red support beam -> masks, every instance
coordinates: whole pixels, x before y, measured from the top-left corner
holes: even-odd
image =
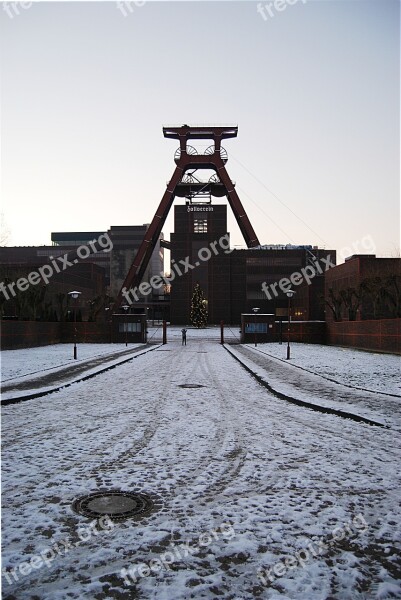
[[[225,185],[228,200],[237,222],[248,248],[251,248],[260,245],[258,238],[253,228],[242,204],[231,180],[227,172],[222,160],[219,155],[216,159],[216,171],[221,181]]]
[[[174,191],[176,186],[180,181],[183,175],[183,170],[181,166],[177,165],[172,178],[168,185],[150,226],[146,232],[145,236],[140,246],[115,302],[115,307],[118,308],[122,300],[123,291],[138,287],[141,282],[157,242],[170,209],[174,200]]]

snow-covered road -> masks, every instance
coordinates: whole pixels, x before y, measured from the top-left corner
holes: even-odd
[[[52,600],[128,598],[175,600],[194,598],[323,600],[330,598],[348,600],[401,597],[399,550],[400,546],[400,439],[395,432],[300,408],[273,397],[244,370],[222,346],[198,338],[184,347],[176,341],[92,379],[46,397],[3,408],[3,598]],[[81,534],[90,521],[72,512],[72,500],[86,493],[105,488],[151,492],[162,499],[162,508],[140,521],[127,521]],[[180,385],[197,384],[204,387],[188,389]]]

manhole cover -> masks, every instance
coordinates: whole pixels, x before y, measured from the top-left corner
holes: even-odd
[[[205,387],[205,386],[197,384],[182,384],[177,387],[193,389],[196,388],[201,388]]]
[[[96,492],[80,497],[73,502],[72,508],[77,513],[90,518],[96,518],[107,515],[116,521],[136,517],[141,517],[147,515],[157,508],[155,501],[148,494],[127,492],[115,490],[110,491]]]

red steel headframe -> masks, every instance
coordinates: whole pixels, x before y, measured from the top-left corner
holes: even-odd
[[[166,138],[176,139],[180,140],[180,156],[176,160],[177,166],[164,194],[150,226],[148,228],[115,302],[116,310],[121,306],[123,291],[138,287],[142,280],[175,197],[177,186],[181,181],[186,171],[193,169],[210,169],[215,171],[224,187],[230,205],[248,248],[259,246],[259,241],[248,218],[232,182],[226,170],[224,161],[221,157],[221,140],[237,136],[238,127],[199,127],[184,125],[179,127],[163,127],[163,133]],[[210,139],[214,141],[214,153],[206,155],[188,154],[187,139]]]

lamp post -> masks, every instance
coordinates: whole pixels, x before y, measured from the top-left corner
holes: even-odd
[[[150,310],[151,310],[149,306],[145,306],[144,308],[145,320],[144,326],[145,328],[143,332],[143,343],[147,343],[149,328],[151,327],[150,320]],[[141,331],[142,329],[142,323],[141,325]],[[154,321],[153,324],[154,326]]]
[[[125,332],[125,342],[126,348],[128,344],[127,339],[128,324],[125,317],[125,323],[124,321],[125,328],[124,326]],[[129,308],[130,308],[129,305],[123,305],[122,307],[124,310],[126,315]]]
[[[257,339],[256,322],[256,316],[258,312],[260,309],[259,307],[255,307],[251,309],[253,311],[255,316],[254,317],[254,335],[255,333],[254,344],[256,348],[257,346]]]
[[[288,290],[286,293],[288,300],[288,318],[287,339],[287,354],[286,359],[289,360],[290,358],[290,331],[291,311],[291,299],[295,293],[293,290]]]
[[[76,319],[76,307],[74,307],[74,355],[73,353],[74,359],[77,359],[77,347],[76,340],[77,336]],[[82,292],[78,291],[72,291],[67,294],[70,296],[75,300],[77,300],[78,299]]]

